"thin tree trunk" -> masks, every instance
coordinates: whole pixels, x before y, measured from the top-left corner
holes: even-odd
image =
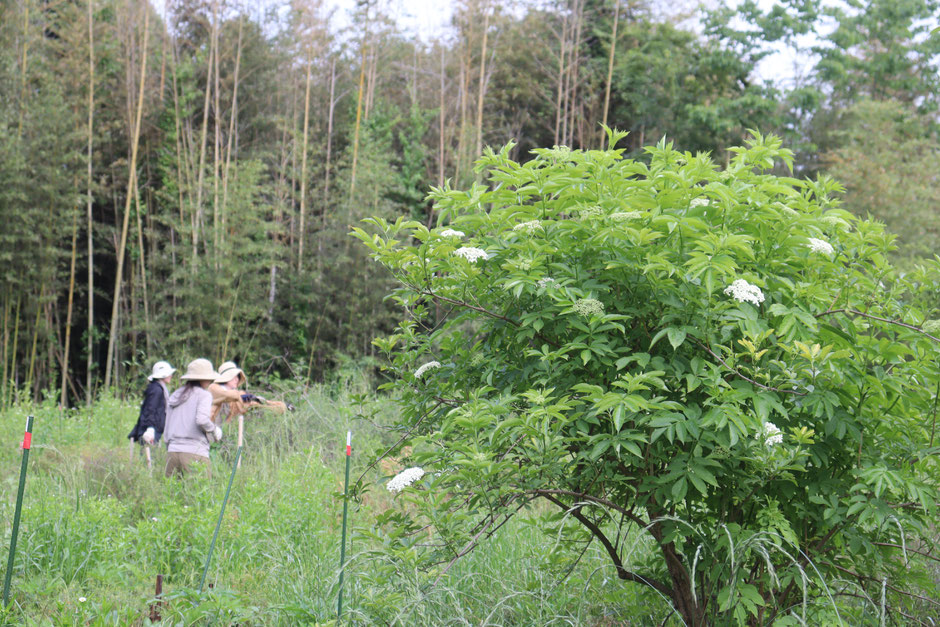
[[[136,165],[144,97],[147,59],[147,47],[149,35],[149,21],[150,13],[149,4],[144,7],[144,19],[143,56],[137,104],[136,122],[133,129],[131,158],[122,229],[122,233],[118,253],[118,259],[112,308],[108,348],[106,360],[105,388],[109,388],[111,383],[112,365],[112,358],[116,359],[114,347],[116,339],[121,284],[133,191],[136,183]]]
[[[78,217],[76,213],[73,217],[73,229],[72,236],[69,287],[65,328],[65,336],[62,363],[62,369],[60,403],[62,407],[67,407],[66,388],[68,376],[69,356],[75,282],[76,270],[78,223]]]
[[[307,50],[307,63],[305,85],[304,112],[303,124],[300,184],[300,205],[297,267],[298,273],[302,271],[304,252],[306,203],[307,177],[307,162],[311,81],[312,59],[312,52],[308,41]],[[353,168],[353,177],[355,170],[355,157],[354,155]]]
[[[94,343],[94,294],[93,213],[93,140],[94,118],[94,77],[94,23],[93,6],[94,0],[87,0],[87,11],[89,46],[88,118],[87,157],[87,174],[86,178],[87,194],[86,212],[88,280],[87,296],[88,300],[88,309],[86,371],[86,404],[90,406],[93,398],[92,378]]]
[[[602,119],[603,126],[607,126],[611,88],[617,38],[620,4],[620,0],[616,0],[615,5],[615,12],[611,38],[611,44],[608,62],[608,71],[606,81],[605,95]],[[602,127],[601,132],[600,148],[604,149],[604,138],[606,133]]]
[[[483,110],[485,95],[485,71],[488,35],[489,13],[488,7],[484,4],[484,15],[483,34],[481,47],[480,70],[478,90],[478,97],[476,121],[476,149],[474,158],[478,158],[482,153],[482,134]]]

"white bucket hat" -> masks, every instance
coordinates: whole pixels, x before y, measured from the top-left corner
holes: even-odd
[[[152,368],[152,374],[147,378],[150,382],[156,379],[163,379],[173,374],[177,370],[165,361],[157,361]]]
[[[219,375],[214,382],[218,384],[223,384],[228,382],[237,376],[241,377],[243,383],[247,383],[247,378],[242,369],[240,369],[232,360],[224,363],[219,367]]]
[[[208,359],[200,358],[192,361],[188,364],[186,373],[180,378],[185,381],[193,380],[206,381],[214,381],[219,375],[214,369],[212,364]]]

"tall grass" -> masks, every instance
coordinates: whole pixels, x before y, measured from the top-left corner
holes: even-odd
[[[214,625],[325,624],[335,619],[342,503],[342,471],[346,428],[354,432],[354,477],[366,467],[368,453],[393,439],[381,426],[392,422],[392,408],[353,384],[296,390],[281,389],[299,409],[283,417],[259,412],[246,420],[246,444],[207,579],[212,588],[198,600],[196,591],[235,451],[235,425],[227,425],[224,444],[212,452],[212,478],[165,479],[162,472],[165,453],[155,452],[153,473],[148,472],[138,449],[130,460],[126,435],[136,419],[137,407],[106,396],[89,409],[59,410],[54,404],[20,405],[0,414],[0,515],[8,547],[20,454],[18,447],[26,414],[36,415],[20,538],[13,577],[13,608],[0,612],[3,624],[54,625],[145,625],[157,573],[165,575],[163,619],[171,624],[190,624],[210,619]],[[430,588],[421,573],[404,571],[389,579],[377,566],[382,546],[373,533],[376,515],[395,504],[379,485],[351,508],[352,525],[344,607],[347,619],[359,624],[430,625],[615,625],[661,623],[669,608],[618,582],[602,553],[590,546],[563,582],[553,556],[553,542],[526,516],[507,525],[492,541],[464,558],[440,585]],[[379,482],[379,470],[366,477]]]

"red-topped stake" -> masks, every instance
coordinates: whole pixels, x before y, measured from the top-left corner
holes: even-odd
[[[25,482],[28,458],[31,445],[31,433],[33,421],[33,416],[28,416],[26,422],[23,441],[21,447],[23,451],[22,463],[14,515],[7,567],[5,575],[3,590],[3,607],[6,608],[9,604],[9,593],[19,526]]]
[[[351,456],[351,431],[348,431],[347,433],[346,452],[346,456]]]

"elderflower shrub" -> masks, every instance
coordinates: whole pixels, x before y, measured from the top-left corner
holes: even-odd
[[[839,184],[829,179],[801,180],[773,175],[774,167],[790,165],[791,155],[776,137],[753,135],[724,169],[707,156],[679,152],[666,142],[646,149],[648,163],[623,158],[622,151],[535,150],[535,159],[517,164],[505,148],[478,161],[484,182],[467,190],[433,189],[434,212],[487,250],[487,263],[469,266],[446,246],[431,245],[431,232],[418,221],[371,219],[355,233],[401,284],[393,296],[403,305],[402,322],[390,337],[376,339],[402,410],[401,427],[415,463],[427,471],[424,490],[401,493],[409,508],[388,513],[389,552],[387,561],[415,560],[437,573],[530,503],[541,501],[559,513],[542,521],[556,554],[567,550],[574,559],[593,536],[625,585],[650,588],[651,599],[672,605],[685,624],[747,624],[774,616],[791,624],[826,624],[856,613],[851,622],[866,624],[878,613],[827,595],[827,582],[844,580],[846,570],[864,575],[855,593],[886,599],[885,608],[901,607],[899,591],[917,591],[919,556],[891,547],[932,542],[940,468],[930,451],[940,348],[918,325],[933,318],[940,263],[897,275],[888,260],[892,240],[879,224],[857,219],[839,207]],[[413,356],[430,352],[448,364],[448,375],[414,384]],[[628,532],[644,536],[654,552],[640,560],[616,541]],[[586,219],[617,205],[635,208],[643,219]],[[519,237],[516,225],[537,220],[551,226],[537,237]],[[413,554],[413,539],[430,523],[435,539]],[[826,243],[840,254],[806,254],[810,237]]]

